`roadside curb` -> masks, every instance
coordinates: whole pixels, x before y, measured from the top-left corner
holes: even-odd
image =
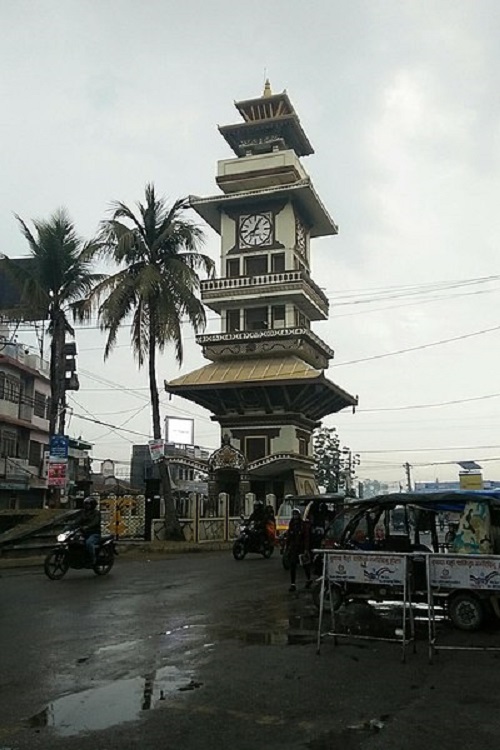
[[[147,558],[190,553],[197,553],[227,551],[231,549],[232,542],[203,542],[199,543],[181,542],[168,542],[132,543],[126,541],[118,543],[119,557],[128,558]],[[45,555],[33,557],[5,558],[0,558],[0,570],[17,568],[38,567],[42,566],[44,561]]]

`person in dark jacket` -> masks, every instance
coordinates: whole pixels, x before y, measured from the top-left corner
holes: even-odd
[[[78,527],[80,528],[84,536],[86,549],[91,565],[95,565],[96,561],[96,549],[99,543],[101,536],[101,514],[97,507],[97,500],[93,497],[86,497],[83,503],[83,510],[77,522]]]
[[[266,537],[266,523],[267,519],[266,514],[265,507],[262,501],[257,500],[254,505],[253,511],[249,518],[249,523],[254,523],[254,528],[256,533],[259,536],[260,544],[262,544]]]
[[[307,558],[310,554],[310,530],[309,523],[301,518],[300,510],[295,507],[292,511],[292,516],[288,528],[286,542],[286,549],[290,563],[290,579],[291,581],[289,591],[293,593],[296,589],[296,575],[297,567],[300,563],[300,558],[303,554]],[[311,578],[311,566],[310,562],[305,562],[303,566],[306,577],[306,588],[310,587],[312,583]]]

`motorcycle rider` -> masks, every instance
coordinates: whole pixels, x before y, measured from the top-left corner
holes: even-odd
[[[258,536],[260,544],[262,544],[266,538],[266,527],[267,517],[264,504],[261,500],[256,500],[254,504],[253,511],[249,518],[249,524],[253,521],[255,532]]]
[[[96,550],[101,538],[101,514],[97,507],[97,500],[95,496],[89,496],[84,499],[83,504],[83,510],[78,520],[77,524],[84,536],[86,549],[88,557],[92,566],[96,564]]]
[[[265,508],[265,524],[266,534],[270,544],[274,546],[276,541],[276,520],[273,506],[269,503]]]

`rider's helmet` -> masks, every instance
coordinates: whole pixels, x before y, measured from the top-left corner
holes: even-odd
[[[292,509],[292,518],[300,518],[301,516],[301,514],[300,509],[295,507],[295,508]]]
[[[97,506],[97,501],[95,497],[93,496],[89,496],[84,499],[83,504],[84,509],[95,509]]]

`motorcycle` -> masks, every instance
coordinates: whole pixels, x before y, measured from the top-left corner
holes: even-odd
[[[272,555],[274,550],[274,546],[263,531],[256,529],[253,523],[249,523],[242,518],[242,522],[239,529],[239,532],[233,544],[232,553],[235,560],[243,560],[248,553],[253,553],[262,554],[265,559],[269,559]]]
[[[57,544],[46,557],[44,563],[44,572],[50,580],[59,580],[63,578],[69,568],[78,569],[92,569],[96,575],[103,576],[108,574],[113,567],[114,559],[117,554],[115,539],[112,535],[102,536],[96,547],[96,563],[92,564],[87,554],[84,535],[80,529],[68,529],[57,535]]]

